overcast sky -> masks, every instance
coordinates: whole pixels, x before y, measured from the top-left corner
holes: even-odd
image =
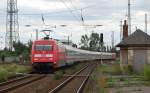
[[[114,31],[115,33],[115,43],[118,43],[120,40],[120,21],[123,20],[127,19],[127,10],[128,0],[18,0],[19,18],[19,24],[20,28],[19,30],[20,36],[20,40],[24,42],[25,43],[30,39],[35,40],[35,29],[39,30],[40,38],[44,36],[42,32],[40,32],[43,29],[50,29],[54,31],[51,35],[53,38],[60,39],[66,39],[68,35],[72,35],[71,39],[76,43],[79,44],[81,35],[85,34],[89,35],[92,31],[100,33],[104,33],[104,39],[105,43],[110,45],[111,43],[111,32]],[[131,0],[131,4],[132,24],[132,32],[134,32],[136,26],[141,29],[144,30],[144,17],[145,13],[147,13],[149,18],[150,5],[150,1],[148,0]],[[0,29],[1,33],[0,34],[1,44],[3,40],[4,42],[6,29],[5,23],[6,25],[6,14],[7,0],[1,0],[0,5]],[[88,25],[92,25],[91,26],[85,27],[82,26],[81,17],[81,8],[84,20],[84,24]],[[43,24],[41,15],[43,14],[43,15],[46,25],[51,25],[51,27],[47,27]],[[102,25],[104,26],[94,28],[93,24],[94,25]],[[59,25],[67,25],[66,27],[62,27]],[[24,25],[31,25],[31,27],[27,27]],[[56,25],[56,29],[52,27]],[[150,28],[148,28],[149,34],[150,32]],[[149,23],[150,19],[148,19]]]

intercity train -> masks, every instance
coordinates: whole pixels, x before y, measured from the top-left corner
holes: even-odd
[[[79,62],[88,61],[104,59],[114,60],[116,58],[116,54],[114,53],[98,52],[94,52],[80,49],[72,47],[73,46],[66,45],[61,43],[56,40],[50,39],[40,39],[42,40],[37,40],[33,42],[32,47],[32,52],[31,57],[32,65],[35,70],[41,70],[39,71],[53,69],[68,65],[70,65]]]

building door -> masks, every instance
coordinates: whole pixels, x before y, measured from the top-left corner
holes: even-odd
[[[147,63],[147,50],[141,50],[135,49],[134,52],[134,54],[133,58],[134,56],[133,61],[134,59],[133,66],[134,70],[138,72],[142,72],[143,70],[144,65]]]

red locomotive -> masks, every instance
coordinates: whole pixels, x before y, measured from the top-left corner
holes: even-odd
[[[76,62],[88,60],[92,60],[105,59],[115,59],[115,54],[113,53],[96,52],[94,52],[78,49],[71,46],[65,45],[55,40],[51,39],[41,39],[43,40],[38,40],[33,42],[32,49],[32,54],[31,58],[33,67],[35,70],[39,70],[41,71],[45,70],[46,71],[50,70],[50,68],[52,69],[67,65],[72,64]]]

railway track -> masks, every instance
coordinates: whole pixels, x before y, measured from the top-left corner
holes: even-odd
[[[4,93],[8,92],[12,90],[14,90],[20,87],[24,86],[28,84],[36,81],[41,79],[45,77],[45,75],[38,75],[36,76],[28,75],[26,76],[25,76],[11,80],[4,82],[0,83],[0,93]]]
[[[67,79],[56,87],[49,92],[50,93],[82,93],[82,91],[85,85],[88,80],[89,77],[93,70],[96,65],[94,64],[90,64],[86,66],[79,71],[74,74],[75,75],[70,75],[68,79]]]

